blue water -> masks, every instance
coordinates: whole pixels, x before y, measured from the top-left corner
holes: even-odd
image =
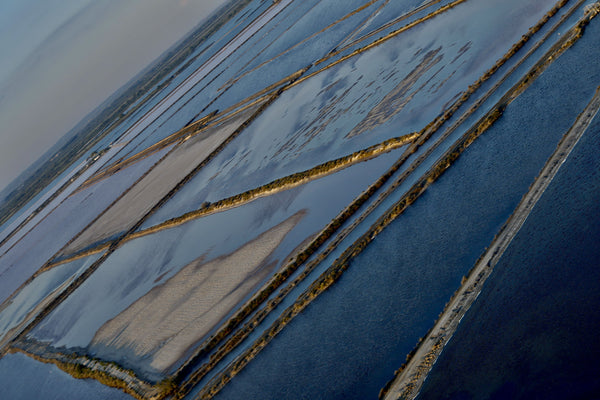
[[[0,359],[0,399],[23,400],[36,400],[40,399],[49,400],[81,399],[92,400],[101,400],[105,399],[118,400],[130,400],[134,398],[118,390],[105,386],[94,380],[82,380],[73,378],[53,365],[38,362],[21,354],[10,354]]]
[[[470,268],[518,203],[562,136],[567,131],[593,94],[595,88],[589,81],[600,81],[596,63],[584,61],[598,59],[600,46],[594,47],[589,38],[598,41],[597,26],[591,26],[580,44],[565,54],[520,97],[510,105],[501,119],[468,149],[444,175],[404,214],[387,227],[366,250],[356,258],[341,279],[298,316],[236,377],[219,394],[218,398],[261,398],[374,398],[420,337],[426,333],[450,296],[459,285],[461,278]],[[480,349],[474,354],[484,355],[487,349]]]
[[[420,399],[510,399],[598,398],[600,394],[600,344],[597,338],[600,297],[600,247],[597,242],[600,237],[600,121],[598,116],[566,162],[537,205],[486,283],[483,293],[465,317],[459,329],[439,359],[424,386]]]

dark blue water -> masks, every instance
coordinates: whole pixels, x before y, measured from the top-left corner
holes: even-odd
[[[583,137],[535,208],[489,279],[479,299],[465,317],[456,334],[442,354],[424,386],[421,399],[510,399],[600,398],[600,343],[597,336],[600,318],[600,163],[600,117]]]
[[[423,388],[421,399],[551,399],[562,398],[577,399],[600,398],[600,344],[597,337],[600,315],[600,160],[600,117],[596,118],[543,196],[491,275],[479,299],[467,314],[455,335],[438,360]],[[597,61],[600,42],[600,24],[594,20],[579,44],[557,61],[564,63],[577,63],[589,79],[589,87],[599,84]]]
[[[40,363],[21,354],[10,354],[0,359],[0,399],[23,400],[60,400],[75,399],[98,400],[108,399],[115,400],[132,400],[132,397],[119,390],[105,386],[94,380],[75,379],[53,365]]]
[[[489,279],[478,301],[467,314],[455,335],[437,362],[423,388],[420,399],[528,399],[532,398],[549,399],[600,399],[600,344],[597,337],[600,315],[600,163],[600,117],[596,118],[534,209]],[[600,44],[600,25],[596,20],[588,27],[584,39],[557,61],[563,63],[579,60],[582,73],[589,77],[589,87],[599,84],[597,63]]]
[[[402,363],[420,336],[425,334],[466,273],[514,209],[557,144],[593,95],[595,88],[588,83],[599,77],[597,64],[580,62],[588,57],[600,57],[599,51],[587,41],[564,56],[507,109],[505,115],[466,151],[446,173],[405,213],[384,230],[366,250],[356,258],[341,279],[296,318],[235,378],[220,393],[219,398],[277,399],[282,398],[376,398],[380,389]],[[593,31],[583,37],[600,37]],[[479,356],[487,349],[479,349]]]

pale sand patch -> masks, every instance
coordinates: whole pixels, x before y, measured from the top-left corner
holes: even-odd
[[[114,235],[127,230],[138,221],[180,181],[216,149],[239,127],[253,114],[260,104],[217,126],[210,129],[186,141],[175,149],[146,176],[137,183],[121,198],[64,250],[63,254],[71,254],[101,240],[106,239]]]
[[[162,285],[153,289],[116,317],[106,323],[99,329],[91,343],[92,347],[97,344],[117,348],[126,348],[141,357],[151,355],[150,367],[159,371],[164,371],[180,359],[188,348],[201,339],[217,324],[261,281],[270,273],[275,263],[267,265],[266,260],[286,236],[303,217],[304,212],[299,212],[232,253],[206,263],[199,259],[189,264]]]

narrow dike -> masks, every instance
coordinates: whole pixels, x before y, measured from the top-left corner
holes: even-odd
[[[412,187],[392,209],[387,211],[364,235],[351,246],[319,277],[311,284],[307,290],[300,295],[293,305],[286,309],[278,319],[245,351],[216,377],[211,380],[200,392],[198,398],[203,399],[211,398],[217,393],[259,353],[286,325],[315,299],[337,281],[349,266],[351,259],[358,255],[381,231],[399,215],[423,193],[429,185],[435,181],[469,145],[501,115],[501,111],[496,109],[487,115],[481,123],[467,134],[457,143],[451,149],[433,168]]]
[[[17,343],[23,343],[28,341],[27,335],[45,318],[94,273],[105,260],[123,243],[128,240],[128,237],[136,232],[146,219],[161,207],[202,168],[218,154],[271,104],[278,98],[285,89],[284,87],[269,95],[268,99],[217,148],[176,185],[131,228],[113,240],[105,243],[101,246],[106,252],[64,290],[36,315],[16,337],[0,349],[0,358],[9,351],[15,351]],[[157,384],[159,389],[159,396],[139,395],[146,399],[160,399],[174,391],[176,386],[171,379],[167,378]],[[102,374],[86,372],[88,378],[97,379],[104,384],[114,378],[118,381],[111,373],[112,369],[107,369]],[[53,257],[29,279],[27,283],[43,272],[58,264],[54,264],[53,260],[60,252]],[[82,367],[85,372],[85,366],[73,367],[64,365],[65,372],[72,373],[74,368],[78,372]],[[298,79],[305,70],[292,75],[292,79],[288,82],[287,86],[293,84],[294,80]],[[127,391],[129,383],[117,383],[121,389]],[[49,357],[44,362],[54,363],[60,366],[60,362]],[[76,363],[71,360],[71,364]]]
[[[127,237],[135,232],[142,225],[145,220],[163,205],[169,199],[207,163],[211,160],[252,121],[279,96],[281,90],[275,94],[264,104],[214,151],[183,179],[149,211],[135,224],[126,232],[107,244],[107,251],[77,278],[62,292],[57,296],[36,316],[32,320],[22,331],[18,336],[4,346],[0,351],[0,358],[16,343],[25,341],[28,334],[72,293],[84,283],[100,266],[123,242]],[[41,268],[34,276],[38,275],[42,271],[47,270],[52,263],[52,259]],[[33,279],[32,276],[29,281]]]
[[[264,185],[212,203],[207,203],[199,209],[184,214],[143,230],[132,233],[125,238],[122,243],[174,227],[210,214],[241,206],[258,198],[267,196],[305,184],[311,181],[339,171],[361,162],[367,161],[380,155],[411,143],[419,137],[417,132],[386,140],[383,142],[334,160],[326,162],[308,170],[277,179]],[[105,242],[51,263],[36,273],[38,274],[60,265],[80,259],[97,253],[109,247],[111,243]]]

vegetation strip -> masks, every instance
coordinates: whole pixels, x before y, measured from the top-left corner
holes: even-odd
[[[392,37],[413,27],[420,23],[432,18],[437,15],[467,0],[458,0],[446,5],[422,18],[409,24],[370,44],[363,48],[357,50],[351,54],[337,61],[333,64],[329,65],[318,71],[312,73],[304,77],[301,76],[308,70],[308,67],[295,73],[290,76],[283,79],[282,81],[288,81],[291,83],[279,90],[287,90],[299,83],[331,67],[336,64],[363,52],[370,48],[380,44]],[[325,58],[317,61],[317,64],[331,57],[329,55]],[[196,123],[192,124],[196,126]],[[243,101],[249,100],[247,99]]]
[[[122,198],[158,164],[176,150],[176,146],[172,149],[159,160],[151,169],[147,171],[138,180],[116,199],[100,214],[81,231],[65,244],[36,274],[43,272],[57,265],[63,264],[69,260],[81,258],[81,254],[91,255],[109,247],[116,241],[122,243],[128,241],[128,237],[137,230],[146,219],[159,208],[169,199],[202,168],[215,157],[234,139],[245,129],[245,127],[259,115],[278,97],[279,93],[272,95],[270,99],[259,106],[256,111],[233,132],[214,150],[203,160],[187,175],[179,182],[143,216],[137,224],[135,229],[124,234],[118,238],[113,240],[109,238],[96,245],[92,244],[90,246],[75,254],[73,258],[70,256],[62,257],[62,252],[79,237],[82,233],[93,225],[107,211]]]
[[[337,280],[349,266],[351,259],[358,255],[375,237],[379,233],[421,195],[431,183],[435,181],[459,156],[463,151],[501,115],[501,110],[494,109],[474,128],[467,133],[456,143],[446,153],[402,198],[398,203],[389,210],[359,239],[352,245],[318,278],[314,281],[306,291],[301,294],[294,304],[284,311],[280,317],[257,339],[251,347],[246,350],[238,357],[216,377],[211,380],[202,390],[197,398],[205,399],[211,398],[263,349],[280,331],[314,299],[337,281]]]
[[[432,0],[425,2],[420,5],[412,10],[388,22],[374,30],[358,38],[347,44],[342,47],[338,46],[334,52],[335,54],[328,56],[333,56],[339,54],[344,51],[369,38],[372,37],[388,28],[389,28],[411,17],[435,4],[439,3],[443,0]]]
[[[175,151],[176,147],[173,147],[157,161],[147,170],[132,184],[118,196],[106,207],[99,213],[82,229],[69,240],[37,271],[31,277],[26,283],[35,278],[40,274],[50,269],[55,266],[54,260],[60,257],[65,250],[82,234],[96,223],[101,217],[124,197],[140,182],[147,176],[164,160],[172,153]],[[110,247],[110,243],[103,243],[103,245],[99,247],[98,251],[88,253],[85,255],[90,255],[107,248]],[[77,257],[74,259],[79,259],[83,257]]]
[[[306,68],[298,71],[237,103],[223,111],[215,111],[186,126],[164,139],[124,160],[114,162],[91,177],[79,187],[75,193],[116,172],[121,169],[146,157],[177,141],[182,141],[202,133],[207,130],[227,121],[243,112],[268,100],[272,97],[275,90],[299,78],[308,69]]]
[[[77,278],[61,293],[48,304],[23,330],[19,336],[12,341],[12,343],[16,342],[22,339],[57,307],[74,291],[86,281],[99,267],[122,243],[128,236],[132,234],[142,225],[145,220],[163,205],[167,201],[207,163],[211,160],[252,121],[273,101],[279,96],[274,94],[271,99],[263,105],[215,150],[182,180],[150,210],[135,224],[127,231],[112,241],[110,243],[106,252],[101,256]],[[6,348],[0,350],[0,358]],[[50,262],[41,269],[47,268]]]
[[[516,43],[510,49],[500,60],[473,84],[469,88],[442,116],[437,118],[422,131],[419,138],[407,150],[398,162],[403,162],[413,153],[426,143],[441,126],[452,117],[459,108],[492,76],[510,59],[520,50],[531,37],[540,30],[542,26],[566,4],[569,0],[561,0],[535,25]],[[422,154],[414,161],[411,165],[380,197],[385,197],[402,183],[413,172],[457,129],[471,116],[476,112],[479,108],[518,68],[523,62],[537,50],[542,43],[550,37],[553,33],[585,0],[579,0],[578,5],[573,8],[560,20],[558,24],[537,43],[491,88],[465,112]],[[377,203],[370,207],[376,207],[383,199],[379,199]]]
[[[128,166],[144,159],[160,151],[166,147],[182,139],[184,135],[180,130],[174,133],[156,143],[128,158],[124,160],[116,162],[98,172],[89,178],[77,189],[72,193],[74,194],[86,188]],[[199,125],[206,126],[214,117],[216,113],[212,113],[198,121]]]
[[[469,280],[463,280],[463,284],[452,297],[440,315],[439,319],[425,337],[407,357],[407,363],[403,365],[395,372],[396,378],[388,383],[381,391],[380,397],[388,399],[395,398],[409,399],[416,396],[429,370],[456,328],[462,317],[481,289],[475,293],[465,288],[469,286],[474,287],[483,283],[518,230],[533,207],[568,154],[572,149],[587,127],[600,106],[600,87],[594,98],[579,117],[574,126],[565,135],[559,144],[557,149],[548,161],[534,184],[493,241],[489,249],[496,248],[495,253],[488,249],[473,268],[469,275]],[[503,99],[507,104],[511,102],[523,92],[543,71],[553,60],[557,58],[581,36],[584,27],[594,17],[595,13],[588,13],[575,25],[567,35],[547,52],[539,63],[533,68],[531,73],[515,85],[513,97]],[[442,325],[446,327],[448,335],[439,336],[439,330]],[[456,304],[461,295],[461,305],[466,307],[463,311],[458,311]],[[450,322],[443,323],[442,318],[453,318]],[[491,257],[494,262],[483,262],[484,258],[489,261]],[[517,222],[516,215],[520,215],[521,221]],[[557,161],[558,156],[564,156],[561,161]],[[533,194],[538,197],[532,201]],[[499,251],[500,245],[505,246]],[[475,282],[471,278],[476,276]],[[509,233],[509,229],[514,230]]]
[[[184,382],[178,394],[178,398],[182,397],[211,369],[227,354],[235,347],[280,303],[290,290],[306,277],[312,270],[336,245],[331,246],[314,261],[308,264],[305,269],[292,283],[281,289],[277,297],[271,300],[257,313],[239,329],[235,330],[243,320],[250,315],[266,300],[311,256],[330,238],[334,235],[341,225],[346,221],[382,186],[392,177],[401,164],[396,163],[392,167],[339,214],[301,251],[279,272],[234,316],[215,334],[207,339],[199,348],[195,355],[178,370],[174,377],[175,382],[181,382],[190,372],[192,376]],[[209,363],[202,365],[197,371],[191,372],[196,364],[234,331],[236,333],[212,355]],[[417,133],[404,136],[407,140],[418,137]]]
[[[189,55],[185,52],[191,52],[204,41],[208,34],[213,32],[213,29],[217,29],[231,19],[235,14],[243,9],[251,1],[249,0],[238,1],[232,0],[223,7],[223,13],[220,13],[211,18],[204,24],[199,32],[207,33],[201,38],[197,38],[198,32],[194,33],[191,40],[193,44],[189,44],[185,47],[180,46],[175,50],[169,54],[169,58],[168,65],[173,65],[175,60],[179,60],[181,63],[182,52],[185,53],[185,58]],[[95,144],[116,126],[142,107],[149,98],[153,97],[154,93],[161,90],[170,83],[170,81],[180,74],[183,70],[190,62],[181,68],[169,78],[166,82],[155,88],[153,92],[147,96],[147,99],[138,103],[133,109],[122,115],[114,121],[112,123],[109,127],[105,128],[106,133],[85,144],[84,148],[88,149]],[[158,75],[152,75],[152,78],[149,78],[151,82],[155,82],[157,76],[163,77],[163,75],[170,71],[164,69],[167,68],[162,65],[160,71],[156,71],[156,66],[151,71]],[[30,218],[28,218],[24,223],[19,225],[16,229],[11,232],[11,237],[28,222]],[[238,104],[231,107],[219,115],[224,115],[228,112],[231,112],[234,107],[238,107],[242,106]],[[77,173],[76,177],[85,171],[90,165],[90,163]],[[68,186],[70,182],[67,182],[55,195],[57,196],[62,190]],[[38,210],[39,210],[56,197],[54,196],[46,202]],[[296,79],[295,74],[290,75],[292,76],[285,78],[288,80]],[[58,175],[64,171],[68,166],[68,165],[55,174]],[[9,206],[3,206],[0,212],[1,214]],[[72,146],[73,148],[77,147],[77,151],[83,151],[82,148],[76,146]],[[85,187],[89,183],[89,179],[81,186]],[[17,210],[13,210],[7,218],[8,219]],[[204,122],[204,118],[194,124],[196,127],[199,122]],[[6,237],[0,244],[0,246],[8,239]],[[39,189],[38,192],[34,193],[31,197],[33,197],[39,193]],[[140,91],[139,89],[135,94],[139,95]],[[61,154],[61,157],[64,158],[65,154]],[[139,80],[136,84],[140,84]],[[147,81],[144,85],[148,85]],[[251,106],[251,105],[244,107],[246,108]],[[92,130],[97,128],[89,128]],[[9,197],[13,195],[12,192]],[[252,103],[255,104],[259,101]],[[75,192],[79,190],[78,188]],[[4,222],[2,221],[0,225]]]
[[[287,190],[307,183],[311,181],[336,172],[358,163],[363,162],[410,143],[418,137],[418,133],[414,133],[390,139],[366,149],[355,152],[350,155],[326,162],[308,170],[296,173],[273,181],[257,188],[209,204],[198,210],[192,211],[131,235],[131,239],[143,236],[184,223],[191,220],[199,218],[205,215],[236,207],[261,197],[268,196],[283,190]]]
[[[496,236],[487,250],[477,262],[447,305],[434,326],[420,343],[418,347],[391,385],[383,398],[387,400],[396,399],[414,399],[418,394],[424,381],[446,344],[453,335],[462,319],[480,293],[485,282],[534,207],[561,167],[600,109],[600,87],[598,87],[595,96],[578,118],[572,127],[562,138],[555,151],[547,161],[537,178],[507,221]]]
[[[377,39],[365,46],[356,50],[349,54],[330,64],[324,68],[329,68],[345,60],[381,44],[396,36],[413,28],[451,9],[468,0],[456,0],[439,8],[432,12],[393,31],[382,37]],[[362,38],[353,43],[346,46],[342,49],[331,52],[325,57],[315,63],[316,66],[338,55],[346,49],[362,40]]]
[[[201,208],[171,219],[159,224],[134,233],[125,238],[123,243],[141,237],[166,229],[171,228],[212,213],[218,212],[244,204],[260,197],[268,196],[283,190],[287,190],[341,170],[357,163],[369,160],[382,154],[403,146],[412,142],[419,136],[416,132],[387,140],[383,142],[340,158],[326,162],[308,170],[297,173],[278,179],[254,189],[211,203],[207,203]],[[60,265],[100,252],[111,245],[107,242],[66,257],[48,264],[43,270],[37,271],[39,273]]]
[[[556,45],[547,53],[554,56],[544,57],[542,61],[534,66],[530,72],[501,99],[494,108],[483,117],[476,126],[472,128],[446,152],[444,156],[422,177],[396,205],[386,212],[371,229],[349,248],[344,253],[335,263],[312,284],[310,288],[301,295],[293,306],[289,307],[253,345],[238,357],[216,377],[211,380],[201,391],[198,398],[211,398],[215,394],[268,344],[273,337],[282,330],[285,325],[298,314],[315,298],[335,282],[349,266],[350,260],[361,252],[374,238],[384,228],[399,215],[423,193],[429,185],[439,178],[443,173],[460,155],[466,148],[498,119],[507,105],[525,90],[551,61],[555,57],[575,42],[572,35],[566,35],[562,43]],[[588,22],[584,21],[573,28],[574,37],[580,37],[582,28]],[[568,1],[560,1],[556,7],[561,8]]]

